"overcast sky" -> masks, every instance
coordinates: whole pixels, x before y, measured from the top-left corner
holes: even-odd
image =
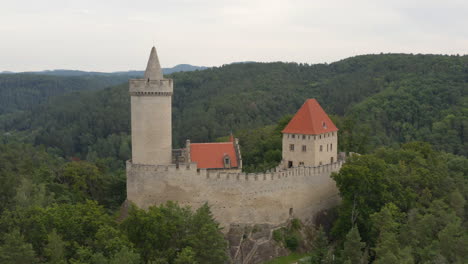
[[[207,0],[203,1],[187,0],[76,0],[0,0],[0,71],[24,71],[54,69],[74,69],[92,71],[144,70],[151,46],[156,45],[162,66],[169,67],[184,63],[207,66],[214,66],[241,61],[277,61],[313,63],[331,62],[357,55],[375,53],[405,53],[468,54],[468,0],[421,0],[346,0],[341,1],[325,0],[286,0],[282,1],[270,0]]]

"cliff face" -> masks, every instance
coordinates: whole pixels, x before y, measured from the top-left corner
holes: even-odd
[[[252,225],[232,224],[229,228],[229,232],[225,235],[229,243],[229,252],[232,264],[258,264],[279,257],[289,255],[291,252],[282,241],[278,241],[277,237],[275,240],[274,232],[285,230],[291,230],[292,221],[291,219],[281,225],[257,224]],[[311,241],[311,237],[313,233],[311,227],[302,223],[300,228],[294,231],[296,233],[298,240],[297,251],[302,252],[309,252],[311,249],[311,245],[306,241]]]

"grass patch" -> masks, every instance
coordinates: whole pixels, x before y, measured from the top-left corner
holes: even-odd
[[[303,253],[298,253],[294,252],[290,254],[291,255],[276,258],[264,263],[265,264],[287,264],[294,263],[303,258],[307,256],[307,254]]]

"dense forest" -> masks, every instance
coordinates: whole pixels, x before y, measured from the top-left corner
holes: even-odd
[[[173,146],[179,148],[188,137],[194,142],[222,140],[232,131],[240,140],[245,172],[262,171],[274,167],[281,158],[281,131],[306,98],[316,98],[339,127],[339,150],[363,154],[351,157],[340,172],[334,176],[344,201],[334,212],[333,226],[318,229],[311,263],[466,263],[468,245],[466,212],[468,160],[468,56],[381,54],[354,57],[330,64],[260,63],[231,64],[199,71],[174,73],[166,77],[174,78],[173,117]],[[128,84],[118,80],[91,78],[17,74],[0,76],[0,263],[220,263],[226,259],[225,243],[207,205],[194,212],[171,203],[143,211],[131,206],[125,220],[120,219],[119,207],[125,199],[125,178],[124,163],[131,155]]]
[[[340,150],[366,153],[378,146],[395,144],[417,140],[429,142],[437,149],[461,155],[468,155],[468,65],[468,56],[399,55],[399,54],[370,55],[351,58],[331,64],[306,65],[290,63],[257,63],[233,64],[201,71],[175,73],[169,76],[175,80],[175,93],[173,99],[173,129],[174,147],[180,147],[188,137],[194,142],[213,141],[220,137],[228,135],[231,131],[238,134],[243,130],[259,128],[274,124],[284,116],[293,114],[307,98],[317,98],[326,111],[332,115],[340,130]],[[53,148],[64,157],[76,157],[84,159],[110,158],[123,161],[130,156],[129,137],[130,122],[128,84],[117,86],[97,91],[85,91],[52,98],[46,103],[36,106],[30,111],[0,117],[0,129],[6,131],[16,131],[28,138],[29,142]]]
[[[0,114],[10,113],[22,110],[34,110],[36,106],[42,103],[46,103],[54,97],[75,91],[92,90],[102,89],[102,88],[119,84],[126,81],[131,76],[127,75],[105,76],[88,75],[78,76],[56,76],[29,74],[0,74]]]
[[[74,91],[97,90],[127,82],[130,78],[140,78],[145,73],[142,71],[132,71],[105,73],[106,72],[89,72],[74,70],[53,70],[51,71],[29,72],[15,74],[11,73],[0,73],[0,114],[10,113],[22,110],[33,110],[35,106],[47,102],[53,97],[68,93]],[[195,66],[187,64],[182,64],[169,68],[163,68],[163,74],[170,74],[176,72],[202,70],[207,68],[202,66]]]

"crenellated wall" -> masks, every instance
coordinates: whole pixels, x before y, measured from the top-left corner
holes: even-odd
[[[197,169],[197,163],[173,165],[146,165],[134,164],[128,160],[127,165],[127,199],[142,208],[160,204],[170,200],[175,201],[182,205],[188,205],[193,208],[197,208],[206,202],[210,205],[213,213],[217,220],[224,226],[234,223],[252,224],[257,223],[280,224],[285,222],[289,217],[297,217],[306,222],[312,219],[316,212],[334,205],[339,201],[338,191],[334,182],[330,177],[331,173],[339,170],[342,165],[341,161],[317,167],[296,167],[284,170],[277,169],[273,171],[262,173],[232,173]]]

